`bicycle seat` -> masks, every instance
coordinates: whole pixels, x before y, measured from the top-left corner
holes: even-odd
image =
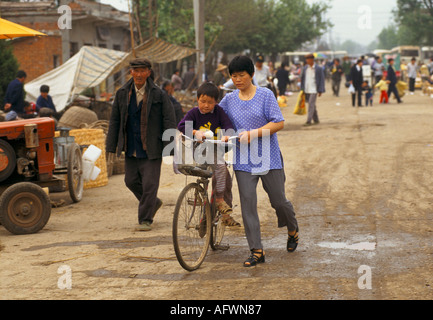
[[[208,179],[212,177],[213,173],[213,172],[210,171],[196,166],[191,166],[183,165],[178,168],[179,172],[184,173],[182,174],[193,176],[200,177]]]

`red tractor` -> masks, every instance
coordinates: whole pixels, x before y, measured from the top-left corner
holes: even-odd
[[[70,196],[74,202],[79,202],[82,198],[83,191],[82,162],[81,147],[75,143],[74,137],[69,136],[69,129],[60,129],[60,137],[55,137],[55,121],[50,118],[37,118],[33,119],[4,122],[0,122],[0,224],[13,234],[25,234],[36,233],[45,226],[51,216],[51,202],[43,187],[64,187],[66,177]]]

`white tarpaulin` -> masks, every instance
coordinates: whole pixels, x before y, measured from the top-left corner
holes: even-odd
[[[58,112],[62,111],[74,98],[87,88],[91,88],[97,86],[109,76],[118,64],[128,53],[120,51],[88,46],[83,46],[80,51],[60,66],[27,83],[24,87],[27,94],[26,101],[36,101],[40,94],[40,89],[41,85],[48,85],[50,88],[50,94]]]

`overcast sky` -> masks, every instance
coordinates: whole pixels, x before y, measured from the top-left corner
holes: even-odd
[[[364,45],[368,45],[375,40],[384,27],[387,27],[392,21],[393,16],[392,11],[396,8],[397,0],[330,0],[331,8],[328,12],[327,17],[334,25],[330,35],[333,40],[339,40],[341,43],[349,39],[353,40]],[[306,0],[310,3],[319,2],[315,0]]]
[[[330,34],[326,35],[329,38],[325,40],[339,41],[341,43],[349,39],[353,40],[364,45],[367,45],[374,41],[383,28],[389,25],[392,20],[392,10],[396,8],[396,4],[397,0],[329,0],[332,7],[328,12],[327,17],[335,25]],[[102,3],[110,4],[121,10],[128,10],[127,0],[101,0]],[[305,0],[309,3],[319,2],[321,0]]]

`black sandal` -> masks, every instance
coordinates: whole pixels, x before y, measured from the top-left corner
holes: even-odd
[[[287,251],[290,252],[294,252],[296,249],[298,245],[299,238],[299,234],[297,230],[295,234],[296,235],[291,236],[291,235],[288,236],[287,247]]]
[[[264,263],[265,261],[265,253],[263,249],[259,250],[253,250],[255,249],[251,250],[251,254],[249,258],[243,263],[244,267],[250,267],[254,266],[259,263]]]

